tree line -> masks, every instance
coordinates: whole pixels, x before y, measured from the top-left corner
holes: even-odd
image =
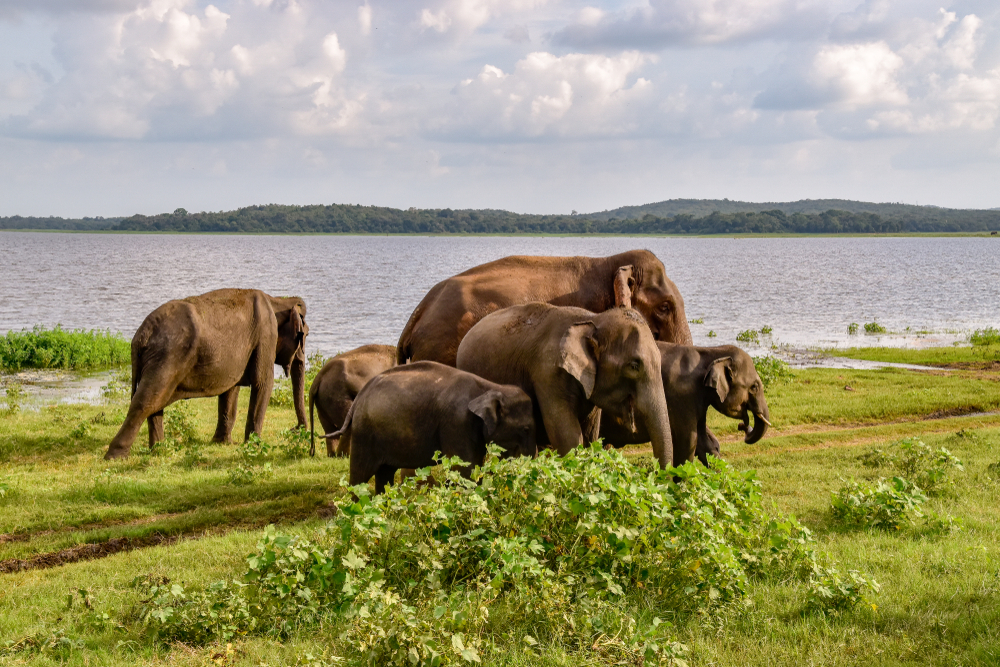
[[[344,204],[299,206],[269,204],[247,207],[232,211],[189,213],[183,209],[153,216],[137,215],[126,218],[67,220],[59,218],[0,218],[0,229],[82,229],[153,232],[427,234],[758,234],[804,233],[808,234],[930,232],[979,232],[1000,230],[1000,211],[960,211],[952,209],[936,209],[950,214],[936,218],[833,209],[818,212],[788,212],[778,209],[760,211],[712,212],[706,215],[683,213],[663,216],[647,213],[639,217],[601,219],[598,215],[546,215],[522,214],[499,210],[405,209]]]

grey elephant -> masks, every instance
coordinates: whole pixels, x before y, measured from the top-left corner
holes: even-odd
[[[520,386],[533,400],[539,425],[538,444],[549,444],[562,455],[585,441],[595,440],[599,432],[599,409],[608,409],[640,422],[651,436],[654,454],[661,467],[667,467],[672,461],[672,445],[668,413],[660,371],[660,355],[652,334],[640,314],[631,308],[619,307],[601,313],[538,302],[506,308],[486,316],[469,330],[458,349],[457,367],[499,383]]]
[[[634,250],[607,257],[510,256],[477,266],[438,283],[427,293],[411,314],[397,343],[397,363],[402,364],[408,361],[429,360],[455,365],[457,350],[464,335],[483,317],[502,308],[536,301],[600,312],[619,304],[621,293],[619,282],[623,284],[632,305],[647,323],[655,339],[691,345],[692,338],[685,314],[684,301],[676,285],[670,280],[661,261],[649,250]]]
[[[698,347],[659,342],[662,380],[668,408],[674,452],[674,466],[680,465],[697,457],[703,464],[708,465],[707,455],[720,456],[719,442],[706,426],[707,411],[710,406],[726,416],[741,420],[739,429],[746,432],[745,443],[754,444],[764,436],[769,425],[769,410],[764,394],[763,384],[757,372],[752,357],[736,346]],[[634,429],[627,425],[624,416],[603,411],[600,432],[606,443],[618,447],[628,444],[641,444],[649,441],[649,435],[639,422]],[[752,414],[754,421],[752,430],[749,423]]]
[[[371,378],[396,365],[394,346],[373,344],[362,346],[340,354],[327,361],[312,382],[309,392],[309,406],[311,441],[310,455],[315,455],[314,407],[325,434],[333,433],[341,428],[352,403],[360,391]],[[328,437],[326,441],[327,456],[348,455],[348,449],[339,447],[339,439]]]
[[[433,466],[435,452],[458,457],[470,464],[461,471],[467,477],[471,474],[472,466],[482,464],[487,453],[487,444],[493,442],[502,448],[508,456],[520,455],[533,456],[536,451],[535,430],[531,399],[518,387],[497,384],[460,370],[434,362],[417,362],[387,370],[370,380],[356,397],[340,430],[330,435],[341,438],[350,452],[350,485],[364,484],[375,476],[376,493],[380,494],[393,480],[397,470]]]
[[[251,390],[245,435],[260,434],[272,389],[275,364],[280,365],[291,378],[298,426],[305,426],[304,386],[305,370],[304,342],[309,330],[305,322],[306,308],[304,301],[297,297],[272,297],[259,290],[243,289],[220,289],[197,296],[167,302],[148,315],[137,330],[131,342],[132,394],[129,409],[123,425],[110,443],[104,459],[127,457],[144,419],[148,421],[150,447],[163,438],[163,409],[175,401],[191,398],[218,396],[218,421],[213,441],[228,442],[235,422],[239,388],[247,385]]]

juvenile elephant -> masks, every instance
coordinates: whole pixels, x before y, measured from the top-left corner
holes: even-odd
[[[509,306],[534,302],[545,302],[560,306],[573,306],[595,312],[602,312],[616,305],[614,284],[618,278],[624,279],[631,298],[631,304],[647,323],[655,340],[691,344],[691,334],[686,318],[683,299],[675,284],[667,277],[663,264],[648,250],[635,250],[608,257],[576,257],[510,256],[475,267],[438,283],[425,296],[410,316],[397,345],[397,363],[402,364],[410,360],[432,360],[455,366],[457,350],[464,336],[477,322],[490,313]],[[618,274],[621,267],[628,267],[628,274]]]
[[[536,451],[535,431],[531,400],[520,388],[496,384],[455,368],[432,362],[419,362],[389,369],[369,381],[360,392],[349,410],[343,427],[331,436],[341,438],[350,452],[350,485],[364,484],[374,475],[376,480],[376,493],[382,493],[386,485],[392,483],[396,470],[433,466],[435,450],[447,456],[456,456],[470,464],[462,473],[468,477],[473,466],[482,464],[487,453],[486,446],[492,442],[503,448],[508,456],[519,455],[533,456]]]
[[[220,289],[197,296],[167,302],[148,315],[135,333],[131,345],[132,375],[132,396],[126,419],[110,444],[104,459],[127,457],[144,419],[148,420],[150,448],[163,438],[163,409],[175,401],[191,398],[219,396],[218,419],[214,442],[228,442],[235,422],[239,388],[247,385],[252,389],[244,437],[261,432],[273,384],[274,365],[278,364],[291,375],[296,415],[299,426],[305,426],[304,386],[305,368],[304,340],[309,330],[305,322],[306,308],[304,301],[297,297],[272,297],[258,290],[242,289]]]
[[[360,347],[338,355],[327,361],[312,382],[309,393],[309,406],[311,441],[310,455],[315,455],[314,407],[326,435],[340,429],[355,398],[367,382],[373,377],[395,365],[395,346],[373,344]],[[350,454],[345,449],[338,447],[338,439],[330,437],[326,439],[327,456]]]
[[[736,346],[697,347],[659,342],[662,378],[670,420],[675,466],[698,458],[707,466],[707,455],[719,456],[719,442],[705,424],[708,406],[729,417],[742,420],[739,429],[746,432],[745,443],[754,444],[764,436],[769,425],[769,412],[760,378],[750,355]],[[639,422],[634,430],[625,424],[626,419],[605,410],[602,414],[600,432],[606,443],[619,447],[629,444],[640,444],[649,441],[648,434]],[[750,429],[750,414],[754,416],[754,426]]]
[[[640,422],[651,436],[654,454],[662,468],[673,460],[669,418],[660,371],[660,354],[649,328],[637,311],[623,307],[595,313],[580,308],[554,306],[543,302],[507,307],[486,316],[468,332],[458,349],[457,362],[459,368],[496,382],[519,386],[532,398],[540,425],[538,439],[540,444],[549,444],[562,455],[580,444],[597,438],[599,430],[599,409],[608,409]]]

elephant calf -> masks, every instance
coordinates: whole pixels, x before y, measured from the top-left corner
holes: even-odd
[[[338,355],[326,362],[313,381],[309,393],[309,403],[311,442],[310,454],[315,455],[314,406],[325,434],[333,433],[342,427],[351,406],[357,395],[370,379],[396,365],[396,350],[394,346],[382,345],[365,345]],[[344,456],[349,454],[349,450],[339,446],[338,438],[326,437],[327,456]]]
[[[711,406],[724,415],[741,420],[740,430],[746,432],[745,442],[752,445],[763,437],[769,424],[769,410],[764,396],[763,385],[749,354],[734,346],[700,347],[658,342],[661,360],[661,369],[674,449],[674,466],[680,465],[697,457],[707,466],[707,455],[719,456],[719,442],[706,426],[707,408]],[[625,425],[625,419],[606,410],[602,415],[600,432],[606,443],[619,447],[629,444],[640,444],[648,441],[648,435],[639,421],[634,430]],[[750,414],[756,421],[750,430]]]
[[[417,362],[388,369],[368,382],[354,400],[342,428],[331,436],[340,438],[350,452],[350,485],[364,484],[375,475],[376,493],[382,493],[399,469],[434,466],[434,452],[439,451],[448,456],[456,456],[470,464],[462,473],[470,476],[473,465],[482,464],[486,456],[488,443],[494,442],[506,451],[506,455],[534,455],[536,451],[535,431],[531,399],[519,388],[490,382],[474,375],[436,362]]]

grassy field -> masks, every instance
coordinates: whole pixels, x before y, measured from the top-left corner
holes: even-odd
[[[478,626],[478,658],[487,665],[568,665],[643,664],[623,639],[650,626],[653,614],[673,624],[668,637],[687,648],[675,654],[691,665],[997,665],[1000,658],[1000,369],[955,356],[967,348],[946,348],[939,360],[959,367],[924,372],[894,369],[873,371],[799,370],[792,381],[767,390],[774,430],[752,447],[739,441],[734,422],[712,413],[711,425],[721,437],[724,456],[736,471],[757,470],[767,511],[777,517],[792,513],[812,531],[821,560],[881,584],[868,601],[822,612],[808,607],[809,587],[801,578],[783,575],[750,577],[740,598],[724,604],[674,609],[650,591],[628,591],[619,606],[636,627],[592,629],[583,643],[577,619],[567,617],[566,633],[527,626],[500,603],[492,605],[489,624]],[[142,430],[130,458],[110,463],[100,458],[124,415],[124,402],[0,413],[0,573],[0,664],[147,665],[334,665],[350,654],[344,622],[327,618],[301,624],[279,638],[262,632],[239,633],[227,642],[163,642],[136,615],[148,593],[134,581],[166,579],[191,591],[219,580],[241,579],[268,523],[287,535],[320,536],[336,502],[345,502],[346,460],[303,457],[302,443],[284,431],[295,422],[291,408],[270,408],[262,445],[209,445],[216,412],[213,400],[188,401],[187,414],[174,418],[175,441],[149,454]],[[870,482],[896,474],[893,469],[867,467],[859,457],[878,448],[888,452],[900,438],[917,438],[933,449],[946,448],[965,465],[949,475],[954,484],[920,505],[930,522],[918,518],[893,530],[859,527],[834,516],[830,497],[851,480]],[[649,466],[650,453],[638,446],[627,453],[633,464]],[[858,358],[875,358],[881,351],[851,351]],[[184,442],[185,425],[194,428],[194,438]],[[661,653],[660,664],[671,664],[672,657]],[[455,652],[443,656],[462,665]]]

